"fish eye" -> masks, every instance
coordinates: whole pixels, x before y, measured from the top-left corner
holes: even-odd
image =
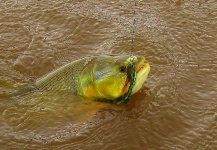
[[[120,68],[120,72],[126,72],[126,66],[121,66]]]

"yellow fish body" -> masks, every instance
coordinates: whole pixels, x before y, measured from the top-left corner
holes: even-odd
[[[127,102],[131,94],[133,94],[139,90],[142,86],[146,79],[149,73],[150,69],[150,65],[146,62],[144,57],[140,56],[133,56],[129,57],[129,55],[117,55],[111,56],[104,55],[100,56],[93,56],[87,57],[74,61],[59,68],[39,79],[35,83],[38,89],[48,91],[68,91],[74,94],[83,96],[89,99],[97,100],[102,101],[114,103],[118,103]]]

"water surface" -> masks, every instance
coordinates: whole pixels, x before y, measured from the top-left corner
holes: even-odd
[[[59,1],[51,0],[28,0],[24,1],[6,0],[1,0],[0,7],[0,117],[0,149],[7,149],[93,149],[107,150],[114,149],[208,149],[217,149],[217,42],[217,2],[213,0],[159,0],[153,1],[149,0],[137,1],[136,15],[133,16],[134,1],[66,0]],[[53,95],[32,92],[22,95],[11,96],[18,88],[34,82],[38,78],[51,71],[67,63],[86,56],[102,54],[131,54],[131,38],[133,18],[136,18],[134,50],[133,54],[145,56],[151,65],[151,71],[146,83],[139,93],[133,95],[128,104],[107,106],[103,104],[79,101],[70,102],[76,98],[68,93],[64,93]]]

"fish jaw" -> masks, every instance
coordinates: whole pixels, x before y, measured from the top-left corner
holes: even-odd
[[[144,83],[150,71],[150,67],[149,63],[145,62],[145,58],[143,57],[136,65],[136,83],[133,89],[132,94],[133,94],[140,90]]]

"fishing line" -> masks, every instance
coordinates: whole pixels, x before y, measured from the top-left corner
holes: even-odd
[[[133,56],[134,46],[134,41],[135,29],[136,17],[135,19],[136,11],[136,0],[134,0],[133,14],[133,18],[132,29],[132,36],[131,43],[132,41],[131,45],[132,43],[131,52],[131,56]]]

